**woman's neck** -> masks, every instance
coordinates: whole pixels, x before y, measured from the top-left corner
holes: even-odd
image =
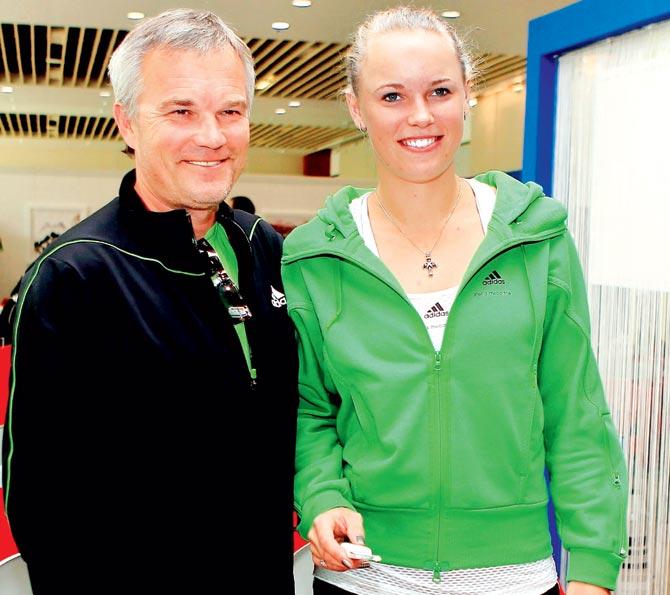
[[[419,233],[423,230],[429,231],[447,218],[452,211],[459,196],[463,182],[453,173],[449,173],[431,182],[421,183],[406,182],[395,177],[393,179],[380,175],[377,186],[376,199],[383,205],[383,209],[405,230]]]

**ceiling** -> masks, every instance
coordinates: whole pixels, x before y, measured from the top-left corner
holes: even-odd
[[[129,11],[141,11],[150,16],[175,5],[159,0],[72,1],[60,0],[24,0],[15,3],[3,2],[0,11],[0,85],[11,86],[14,92],[0,94],[0,137],[64,138],[104,142],[119,142],[118,132],[111,116],[111,96],[105,70],[110,56],[134,23],[125,17]],[[246,0],[235,2],[189,1],[189,7],[212,9],[234,27],[251,48],[256,65],[257,81],[269,85],[257,91],[251,125],[252,146],[305,154],[352,140],[359,137],[338,97],[344,82],[340,61],[350,34],[367,13],[396,3],[383,0],[314,0],[310,8],[294,8],[289,0]],[[573,3],[573,0],[449,0],[420,3],[439,10],[456,9],[463,15],[452,23],[470,40],[481,62],[480,92],[505,80],[524,78],[526,35],[528,20]],[[270,25],[280,19],[292,25],[288,31],[275,32]],[[287,107],[289,100],[300,100],[300,108]],[[283,107],[287,112],[280,116],[274,111]]]

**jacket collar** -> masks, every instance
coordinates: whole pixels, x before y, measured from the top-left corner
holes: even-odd
[[[202,272],[202,263],[198,255],[190,215],[185,209],[177,209],[163,212],[149,211],[135,189],[136,177],[135,169],[123,176],[119,191],[119,200],[120,216],[123,226],[129,234],[129,239],[141,250],[143,255],[159,260],[168,267],[193,272]],[[222,200],[215,219],[226,229],[236,254],[244,244],[237,236],[242,231],[233,223],[233,210]]]

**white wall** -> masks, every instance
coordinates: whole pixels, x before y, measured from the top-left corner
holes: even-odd
[[[459,171],[463,175],[470,176],[492,169],[507,171],[521,170],[522,164],[525,100],[525,91],[515,93],[508,85],[488,92],[478,98],[478,105],[471,110],[471,141],[468,146],[469,154],[467,163],[463,163]]]
[[[116,195],[118,187],[119,175],[115,172],[43,173],[39,171],[20,171],[11,173],[7,172],[0,172],[0,235],[4,249],[0,254],[0,296],[6,296],[21,276],[26,266],[35,257],[30,240],[30,213],[31,207],[62,205],[85,207],[90,214]]]
[[[330,178],[295,176],[270,176],[250,174],[243,174],[230,195],[243,194],[250,197],[256,205],[258,213],[269,219],[285,214],[291,216],[307,215],[311,217],[323,204],[326,197],[345,185],[368,187],[374,184],[374,180],[346,177],[336,177]]]
[[[371,146],[367,137],[346,143],[337,148],[339,154],[340,166],[340,174],[344,176],[349,176],[374,179],[376,170],[373,151]]]

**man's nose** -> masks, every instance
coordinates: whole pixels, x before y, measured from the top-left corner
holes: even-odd
[[[200,117],[198,121],[198,127],[194,139],[199,146],[215,149],[220,147],[226,143],[226,137],[222,123],[215,114],[205,114]]]

